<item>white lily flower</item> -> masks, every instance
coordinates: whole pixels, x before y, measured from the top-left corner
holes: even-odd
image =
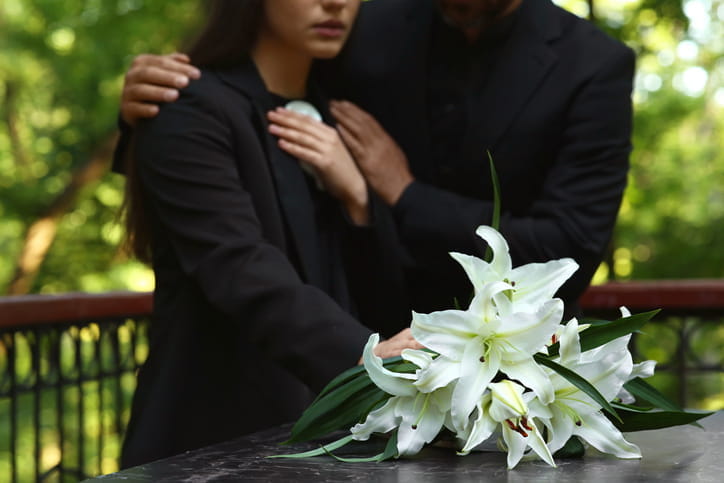
[[[552,466],[556,465],[548,448],[534,421],[528,418],[528,407],[524,399],[524,387],[509,380],[489,384],[490,391],[486,393],[477,407],[478,411],[476,419],[469,433],[465,445],[459,454],[467,454],[471,449],[487,440],[500,425],[504,444],[507,449],[507,461],[509,470],[514,468],[523,456],[528,446],[542,459]]]
[[[654,360],[647,360],[634,365],[631,373],[626,382],[638,378],[646,378],[650,377],[654,374],[656,363]],[[616,398],[625,404],[631,404],[635,403],[636,399],[629,391],[622,387]]]
[[[463,431],[469,422],[469,417],[481,399],[488,385],[500,370],[512,379],[516,379],[536,393],[541,400],[547,403],[553,401],[553,392],[547,373],[534,361],[533,356],[540,348],[543,341],[550,340],[560,323],[563,312],[563,303],[558,299],[552,299],[541,305],[535,313],[515,313],[499,296],[511,286],[500,282],[487,283],[476,296],[468,311],[451,310],[424,314],[413,313],[412,330],[414,337],[425,346],[441,354],[426,370],[420,371],[416,385],[421,391],[428,392],[446,385],[457,377],[458,381],[453,394],[451,412],[452,420],[456,431]],[[500,317],[497,312],[498,305],[505,314]]]
[[[553,453],[564,446],[567,440],[574,435],[582,438],[602,452],[610,453],[622,458],[641,458],[639,447],[625,440],[620,432],[601,412],[601,406],[586,394],[560,375],[549,370],[551,382],[555,391],[555,400],[551,403],[547,404],[538,399],[531,401],[529,405],[532,415],[542,421],[549,430],[549,438],[548,447]],[[631,355],[627,347],[630,336],[621,337],[592,350],[580,353],[580,344],[577,321],[572,318],[561,335],[561,359],[557,362],[583,377],[595,387],[606,400],[610,401],[616,396],[630,376],[633,366]],[[574,360],[577,350],[579,354],[578,360]]]
[[[381,358],[374,354],[373,349],[379,342],[379,334],[373,334],[366,344],[363,355],[364,366],[373,382],[382,389],[393,396],[381,407],[369,413],[365,421],[351,428],[351,432],[355,440],[365,441],[374,433],[386,433],[398,427],[397,445],[398,455],[413,455],[420,451],[424,445],[435,438],[443,426],[450,407],[452,388],[444,388],[428,393],[419,392],[413,384],[416,378],[416,374],[403,374],[394,372],[384,368]],[[424,351],[406,349],[402,353],[402,358],[424,369],[432,363],[432,355]]]
[[[475,289],[476,294],[486,283],[503,281],[512,285],[509,294],[512,302],[516,304],[518,312],[527,311],[534,311],[536,307],[552,298],[565,281],[578,269],[578,265],[572,258],[565,258],[544,263],[532,263],[513,268],[507,242],[499,232],[488,226],[481,226],[476,229],[476,234],[487,242],[491,249],[493,256],[490,263],[476,257],[458,253],[451,253],[452,257],[462,266]]]

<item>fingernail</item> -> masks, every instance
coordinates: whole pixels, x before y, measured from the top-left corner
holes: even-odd
[[[169,102],[174,101],[178,98],[179,93],[175,90],[166,90],[163,96],[165,101]]]
[[[184,87],[188,85],[189,80],[187,77],[183,76],[177,76],[175,80],[175,85],[178,87]]]
[[[195,68],[191,70],[190,75],[191,77],[195,79],[199,79],[201,76],[201,71]]]

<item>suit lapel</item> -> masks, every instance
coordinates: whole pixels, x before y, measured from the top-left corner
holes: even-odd
[[[318,249],[319,245],[315,228],[314,206],[311,198],[307,181],[298,161],[285,153],[278,147],[276,139],[268,131],[268,124],[265,113],[273,107],[272,101],[253,63],[250,61],[232,70],[220,72],[220,77],[234,88],[243,92],[252,105],[251,120],[265,149],[270,169],[275,183],[276,193],[288,230],[291,240],[296,252],[303,278],[308,282],[321,286],[322,280]]]
[[[401,16],[394,19],[396,25],[392,26],[392,31],[401,30],[402,34],[397,33],[394,37],[405,41],[380,48],[380,52],[388,51],[389,72],[395,72],[396,78],[390,83],[398,88],[392,95],[382,95],[386,102],[392,118],[389,123],[390,133],[398,142],[411,160],[411,167],[416,177],[429,182],[434,178],[434,169],[430,155],[431,149],[430,142],[428,100],[428,69],[432,22],[435,8],[430,0],[415,0],[407,2]]]
[[[552,13],[553,6],[549,0],[524,0],[513,32],[508,38],[491,70],[486,86],[479,98],[474,100],[475,111],[472,113],[466,137],[465,153],[470,157],[484,157],[484,153],[478,152],[482,149],[494,151],[496,144],[515,120],[522,112],[537,88],[557,62],[558,58],[554,51],[549,47],[548,42],[560,35],[560,27],[557,19]]]
[[[372,0],[361,4],[359,18],[342,54],[334,60],[318,63],[317,68],[326,91],[333,96],[350,100],[358,104],[373,115],[414,161],[412,165],[416,176],[429,181],[430,175],[427,100],[427,57],[433,6],[432,0]]]

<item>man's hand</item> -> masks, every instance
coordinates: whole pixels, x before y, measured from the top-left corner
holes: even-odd
[[[353,222],[358,225],[368,224],[368,195],[367,186],[361,173],[341,139],[336,129],[305,115],[283,108],[278,108],[267,113],[270,123],[268,131],[279,138],[279,147],[310,167],[328,192],[342,203]]]
[[[399,356],[404,349],[422,349],[423,347],[413,336],[410,328],[406,328],[391,338],[380,342],[375,348],[374,351],[375,355],[383,359]],[[363,363],[362,357],[361,359],[360,357],[359,364]]]
[[[331,106],[331,112],[339,124],[338,128],[343,139],[349,148],[365,178],[374,191],[389,205],[394,205],[398,200],[404,191],[414,179],[410,171],[406,156],[395,142],[372,116],[349,101],[332,101]]]
[[[154,117],[158,112],[158,102],[172,102],[178,98],[180,88],[187,86],[190,80],[200,78],[200,72],[197,68],[191,65],[189,57],[179,52],[163,56],[147,54],[140,55],[135,58],[125,78],[121,101],[121,118],[132,127],[139,119]]]

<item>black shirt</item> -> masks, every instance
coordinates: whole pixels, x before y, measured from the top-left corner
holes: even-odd
[[[461,186],[460,172],[458,164],[462,162],[466,135],[471,122],[472,106],[476,105],[475,100],[484,89],[490,71],[495,68],[496,59],[501,55],[505,42],[510,35],[518,15],[517,10],[484,31],[474,43],[469,42],[461,30],[447,24],[440,14],[434,16],[428,63],[428,117],[430,125],[432,156],[435,172],[436,186],[459,193]]]
[[[318,258],[321,262],[319,269],[321,273],[320,288],[337,301],[341,306],[349,311],[354,311],[349,295],[347,283],[344,276],[345,270],[341,245],[342,241],[342,232],[345,228],[345,221],[343,217],[339,202],[318,186],[316,180],[309,172],[305,171],[305,177],[310,198],[314,207],[314,215],[316,227],[317,249]],[[269,110],[285,106],[292,100],[270,92],[271,103]],[[310,98],[303,100],[315,106],[321,114],[325,111],[319,107],[324,101]],[[292,254],[292,263],[299,268],[298,254]],[[303,162],[294,157],[294,163],[301,163]],[[293,157],[285,152],[285,156]],[[328,118],[324,121],[329,123]]]

